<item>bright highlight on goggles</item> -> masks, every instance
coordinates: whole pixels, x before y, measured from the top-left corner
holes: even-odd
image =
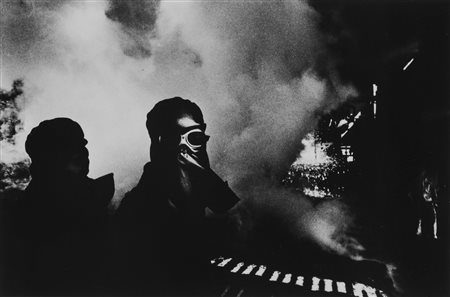
[[[197,128],[190,130],[183,134],[179,134],[175,133],[169,136],[160,139],[168,145],[173,146],[177,146],[182,144],[186,145],[192,149],[198,149],[203,145],[209,140],[209,136],[204,133],[202,129]]]
[[[188,145],[193,148],[197,148],[203,145],[209,140],[209,136],[205,134],[202,130],[198,129],[193,129],[180,136],[180,143],[183,143],[183,141]]]

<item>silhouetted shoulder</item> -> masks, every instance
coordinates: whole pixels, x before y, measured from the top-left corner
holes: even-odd
[[[23,269],[23,257],[21,229],[22,229],[22,219],[21,205],[24,195],[24,191],[14,189],[3,192],[0,192],[0,277],[0,295],[4,296],[13,294],[22,293],[21,289],[22,285],[21,280],[21,273]]]
[[[108,207],[109,204],[115,192],[115,186],[113,173],[112,173],[105,175],[94,180],[93,181],[93,188],[94,196],[103,207]]]

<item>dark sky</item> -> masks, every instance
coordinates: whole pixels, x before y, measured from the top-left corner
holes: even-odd
[[[409,1],[402,0],[384,1],[364,0],[360,1],[313,0],[309,2],[322,14],[321,28],[331,36],[328,40],[330,49],[340,59],[340,71],[343,77],[359,84],[364,84],[369,80],[377,80],[382,79],[393,65],[406,63],[410,58],[415,56],[421,51],[427,51],[426,55],[430,54],[430,49],[436,55],[448,62],[449,52],[449,35],[450,27],[449,23],[450,7],[448,1],[427,1],[423,0]]]

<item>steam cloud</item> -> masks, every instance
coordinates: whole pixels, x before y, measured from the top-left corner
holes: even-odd
[[[297,194],[281,188],[279,182],[299,153],[302,138],[313,128],[320,115],[357,93],[354,89],[341,83],[325,48],[325,41],[318,28],[319,14],[304,1],[222,2],[190,1],[186,2],[130,1],[60,1],[56,3],[41,1],[2,1],[2,22],[4,46],[3,50],[2,89],[18,77],[24,78],[26,103],[21,115],[25,124],[22,136],[18,136],[17,147],[23,151],[25,135],[42,120],[57,117],[69,117],[79,122],[89,142],[92,177],[114,171],[118,198],[135,184],[148,157],[149,140],[145,128],[145,115],[156,102],[164,98],[179,96],[193,100],[203,109],[211,139],[208,147],[212,166],[251,207],[268,209],[292,221],[297,231],[302,230],[325,247],[343,254],[347,253],[346,244],[336,245],[335,233],[346,231],[348,220],[340,205],[324,205],[318,210]]]
[[[143,0],[139,1],[125,0],[111,0],[106,15],[111,20],[119,22],[124,33],[123,37],[125,40],[122,45],[124,48],[124,53],[127,55],[140,58],[146,58],[150,57],[151,53],[150,39],[154,37],[154,29],[159,5],[159,1],[153,0]]]

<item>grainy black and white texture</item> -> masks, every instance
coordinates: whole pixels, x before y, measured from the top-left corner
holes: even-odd
[[[0,6],[1,63],[0,67],[1,145],[0,176],[2,235],[15,238],[7,226],[18,198],[29,181],[29,158],[25,151],[25,138],[41,121],[58,117],[72,118],[83,128],[89,152],[89,176],[93,178],[114,172],[116,191],[110,207],[112,213],[125,194],[136,185],[149,158],[150,143],[145,124],[147,112],[161,99],[179,96],[192,100],[202,108],[209,136],[208,151],[211,167],[242,200],[226,218],[235,228],[229,239],[228,255],[215,255],[216,264],[231,257],[230,269],[217,268],[217,278],[226,280],[218,295],[229,296],[311,294],[317,296],[339,294],[337,286],[328,293],[323,279],[346,282],[349,294],[373,294],[353,291],[352,283],[365,284],[385,293],[406,296],[444,296],[449,294],[448,273],[450,132],[449,79],[450,9],[448,1],[303,0],[295,1],[192,1],[114,0],[87,1],[2,0]],[[263,281],[252,270],[250,279],[243,272],[248,265],[266,265],[271,275]],[[288,274],[304,277],[311,282],[301,288],[291,287],[281,277]],[[280,282],[270,281],[273,271],[280,271]],[[314,277],[320,279],[320,290],[312,290]],[[9,248],[2,248],[1,261],[7,261]],[[244,263],[238,272],[229,272],[240,262]],[[0,271],[0,276],[6,280],[7,271]]]

